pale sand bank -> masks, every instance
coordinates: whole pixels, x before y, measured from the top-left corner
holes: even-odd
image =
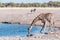
[[[41,7],[43,8],[39,7],[38,8],[36,7],[29,7],[25,8],[27,7],[20,7],[22,8],[17,7],[19,8],[14,7],[10,8],[12,7],[8,7],[6,8],[0,8],[0,22],[11,22],[13,24],[14,23],[27,24],[31,24],[32,20],[41,13],[53,13],[55,17],[56,20],[59,20],[58,22],[55,21],[56,26],[59,26],[60,27],[60,6],[59,8],[55,8],[51,7],[52,8],[44,7],[46,8]],[[35,12],[31,12],[31,9],[33,9],[36,8],[36,11]],[[40,22],[35,23],[40,25]],[[23,19],[24,19],[24,20],[23,21]]]
[[[12,7],[8,7],[6,8],[0,8],[0,22],[9,22],[13,23],[16,22],[14,23],[20,22],[22,24],[30,24],[35,17],[41,13],[53,13],[55,15],[55,19],[60,20],[60,8],[52,8],[54,7],[50,8],[46,7],[47,8],[39,8],[41,7],[36,8],[36,11],[31,13],[31,9],[34,9],[36,7],[32,7],[24,8],[25,7],[19,8],[14,7],[10,8]],[[24,19],[24,20],[23,21],[23,19]]]

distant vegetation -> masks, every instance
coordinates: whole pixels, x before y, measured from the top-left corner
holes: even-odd
[[[14,2],[6,3],[1,3],[0,1],[0,7],[60,7],[60,2],[54,1],[56,2],[50,1],[47,3],[12,3]]]

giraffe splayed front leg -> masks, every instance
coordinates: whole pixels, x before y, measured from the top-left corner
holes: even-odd
[[[46,20],[44,20],[42,28],[40,31],[41,34],[42,32],[42,31],[46,26]]]
[[[36,17],[32,22],[30,26],[28,28],[28,36],[30,36],[30,30],[31,30],[33,25],[39,20],[39,17]]]
[[[28,29],[28,35],[26,36],[32,36],[32,34],[30,34],[30,29],[31,31],[32,27],[31,25]]]

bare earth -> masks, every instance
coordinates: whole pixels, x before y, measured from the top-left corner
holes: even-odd
[[[59,24],[60,22],[60,8],[36,8],[35,7],[36,11],[31,13],[31,9],[35,9],[33,7],[31,8],[0,8],[0,22],[8,22],[15,23],[26,24],[30,24],[35,17],[41,13],[53,13],[55,17],[55,22],[56,26],[60,26]],[[35,23],[38,24],[40,25],[40,22]]]
[[[55,16],[55,23],[56,27],[59,27],[60,29],[60,8],[36,8],[36,12],[32,12],[31,14],[30,10],[35,8],[0,8],[0,22],[6,22],[4,21],[15,23],[20,22],[22,24],[30,24],[35,17],[41,13],[53,13]],[[47,34],[34,34],[33,36],[29,37],[20,37],[19,36],[13,37],[0,37],[0,40],[60,40],[60,30],[56,30],[58,31],[54,31]],[[35,23],[39,25],[40,23],[39,22]]]

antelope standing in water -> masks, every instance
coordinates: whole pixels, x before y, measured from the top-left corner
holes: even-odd
[[[46,26],[46,21],[50,22],[49,23],[49,27],[54,25],[54,15],[51,13],[45,13],[47,14],[42,13],[40,14],[33,20],[31,24],[28,28],[28,36],[30,36],[30,30],[31,30],[33,25],[38,21],[39,21],[40,19],[43,24],[42,29],[41,28],[40,33]]]

